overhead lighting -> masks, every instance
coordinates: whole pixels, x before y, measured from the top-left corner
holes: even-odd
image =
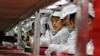
[[[29,17],[31,18],[35,18],[34,14],[33,16]]]
[[[21,25],[25,24],[23,23],[25,22],[21,22]]]
[[[15,29],[18,29],[18,26],[16,26]]]
[[[53,9],[58,7],[58,5],[63,5],[69,2],[65,0],[62,0],[58,1],[55,3],[45,8],[48,9]]]
[[[51,6],[46,7],[46,9],[53,9],[59,7],[55,5],[51,5]]]
[[[59,1],[53,4],[56,5],[63,5],[69,2],[65,0],[60,0],[62,1]]]

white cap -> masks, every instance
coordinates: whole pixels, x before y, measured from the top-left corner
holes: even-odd
[[[61,12],[60,11],[56,11],[50,16],[55,16],[60,17],[61,16]]]
[[[74,13],[77,12],[77,5],[71,4],[67,6],[62,9],[60,19],[64,19],[66,16]]]
[[[93,4],[92,3],[88,3],[88,10],[89,8],[88,12],[90,16],[95,17],[93,6]]]

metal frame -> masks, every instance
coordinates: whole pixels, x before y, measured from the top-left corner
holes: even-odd
[[[41,18],[40,20],[41,15],[40,17],[41,13],[52,13],[53,11],[52,10],[48,10],[44,9],[42,10],[41,8],[38,12],[37,10],[36,12],[35,16],[36,14],[35,23],[35,29],[34,27],[35,31],[35,33],[34,31],[35,35],[34,41],[35,39],[34,44],[33,48],[34,46],[33,51],[33,55],[35,56],[39,56],[39,53],[40,49],[39,51],[40,45],[40,22]],[[32,28],[33,28],[33,27],[32,26]]]
[[[17,48],[20,49],[21,41],[22,40],[21,35],[21,29],[22,27],[21,22],[19,22],[18,27],[18,32],[17,41],[18,45]]]

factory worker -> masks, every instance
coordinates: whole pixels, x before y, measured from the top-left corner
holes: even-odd
[[[42,37],[48,37],[49,38],[57,33],[51,29],[50,28],[49,26],[51,26],[47,24],[46,28],[47,26],[47,29],[44,36]]]
[[[40,30],[42,35],[45,35],[46,30],[46,26],[47,22],[48,22],[47,17],[41,17],[40,23],[41,27],[41,29]]]
[[[56,34],[55,35],[48,38],[41,38],[40,41],[40,45],[43,46],[47,46],[52,43],[53,44],[62,44],[60,43],[65,44],[66,43],[69,36],[69,34],[68,30],[64,25],[64,23],[62,19],[60,19],[60,11],[56,11],[51,15],[51,19],[52,25],[53,27],[56,32]]]
[[[62,48],[61,49],[60,48],[58,52],[63,52],[64,53],[64,52],[67,52],[71,54],[75,54],[75,42],[76,42],[75,38],[77,38],[75,37],[76,34],[72,34],[74,38],[74,40],[73,40],[74,42],[72,43],[72,41],[70,41],[71,40],[70,38],[72,37],[69,37],[68,41],[65,47]],[[92,22],[94,16],[94,11],[93,11],[93,8],[91,7],[92,5],[91,3],[89,3],[89,10],[88,10],[88,29],[89,29],[89,32],[91,30]],[[88,55],[92,54],[93,51],[93,44],[92,44],[92,40],[89,41],[87,45],[87,53]],[[68,42],[69,42],[69,45],[68,45]],[[70,16],[71,17],[71,16]],[[71,18],[70,18],[71,19]],[[75,19],[74,19],[75,20]],[[74,21],[75,22],[75,21]],[[71,25],[71,24],[70,24]],[[68,46],[67,45],[68,45]]]
[[[75,45],[76,39],[76,35],[75,30],[70,33],[70,37],[69,37],[66,45],[54,45],[54,44],[49,46],[48,51],[49,49],[48,53],[49,52],[53,49],[51,48],[55,48],[56,46],[56,50],[54,50],[55,52],[60,53],[64,53],[68,54],[66,53],[75,54],[75,47],[76,43]],[[88,23],[89,29],[90,30],[91,25],[93,17],[94,17],[94,11],[92,10],[91,9],[90,7],[88,12],[89,14],[89,19]],[[70,21],[69,19],[70,24],[70,28],[75,29],[75,13],[70,15]],[[92,41],[90,41],[87,45],[87,54],[90,54],[88,55],[92,54],[93,50],[93,48]],[[73,25],[73,23],[74,23],[74,24]]]
[[[49,23],[48,24],[49,19],[46,18],[48,17],[42,17],[40,21],[41,23],[41,37],[48,37],[53,36],[52,31],[51,31]]]
[[[92,28],[92,22],[95,16],[95,14],[93,8],[93,4],[92,3],[88,3],[89,7],[88,5],[89,11],[88,9],[89,17],[88,23],[89,25],[89,30],[93,29]],[[93,55],[93,48],[94,50],[93,44],[91,39],[87,45],[87,48],[86,53],[89,55]]]
[[[34,21],[32,24],[32,29],[28,31],[29,37],[28,35],[26,39],[30,39],[25,43],[28,43],[26,44],[32,47],[34,42]]]
[[[70,28],[69,32],[70,32],[70,35],[67,42],[65,43],[68,43],[64,45],[62,44],[56,45],[58,44],[51,44],[48,49],[47,49],[45,53],[46,53],[47,56],[51,54],[52,52],[56,52],[60,50],[58,49],[65,48],[65,45],[69,45],[68,46],[71,44],[75,44],[76,33],[75,30],[75,22],[74,22],[76,11],[77,13],[77,6],[73,4],[71,4],[67,6],[62,9],[61,13],[61,17],[59,18],[64,19],[65,23],[67,28]],[[71,30],[72,31],[70,31],[70,30]]]

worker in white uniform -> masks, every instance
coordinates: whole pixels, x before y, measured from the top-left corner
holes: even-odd
[[[41,29],[41,37],[46,37],[44,38],[48,37],[53,36],[53,34],[50,28],[50,26],[48,22],[49,21],[48,17],[42,17],[40,21],[41,27],[40,31]]]
[[[33,29],[32,27],[31,31],[30,29],[28,33],[29,35],[28,34],[29,38],[30,39],[26,42],[28,46],[29,45],[31,48],[33,46],[34,40],[34,21],[32,24]],[[27,38],[28,38],[28,37],[27,37]]]
[[[64,19],[64,21],[70,33],[70,35],[67,42],[66,41],[67,44],[63,45],[65,44],[58,44],[60,45],[55,44],[51,44],[48,49],[47,49],[45,53],[46,53],[47,56],[51,56],[49,55],[53,52],[55,52],[59,51],[59,49],[63,48],[67,45],[69,46],[70,44],[74,44],[75,43],[75,39],[76,33],[74,30],[75,30],[75,26],[74,23],[76,22],[73,23],[74,20],[72,19],[75,18],[75,14],[77,11],[77,6],[73,4],[71,4],[67,6],[62,9],[60,19]],[[71,19],[69,22],[70,17]],[[72,15],[71,16],[71,14],[72,14]],[[73,21],[72,22],[72,20],[73,20]]]
[[[46,25],[48,21],[47,17],[41,17],[40,23],[41,27],[41,29],[40,30],[42,35],[45,35],[45,33],[47,29],[46,30]]]
[[[89,30],[93,29],[92,28],[92,22],[95,16],[95,14],[93,8],[93,4],[92,3],[88,3],[89,7],[88,5],[89,11],[88,9],[89,17],[88,23],[89,25]],[[87,48],[86,53],[89,55],[93,55],[93,48],[94,50],[93,44],[91,39],[87,45]]]
[[[73,30],[70,34],[70,37],[69,37],[66,45],[54,45],[54,44],[49,46],[48,50],[46,51],[46,55],[47,54],[54,51],[58,53],[64,53],[68,54],[66,53],[74,54],[75,52],[75,47],[76,43],[75,45],[76,40],[76,36],[75,27],[75,14],[76,13],[72,14],[71,13],[69,21],[70,23],[70,28],[74,29]],[[91,41],[87,44],[87,54],[91,54],[92,50],[93,52],[93,47]],[[90,17],[94,17],[94,13],[92,9],[92,12],[90,7],[89,10],[89,28],[90,26],[90,21],[92,18]],[[65,9],[62,10],[63,12],[64,10]],[[67,7],[64,8],[66,9]],[[75,8],[75,7],[74,6],[74,8]],[[68,10],[66,10],[66,11],[67,11]],[[76,9],[76,11],[77,11],[77,10]],[[62,15],[63,15],[63,14],[62,13]]]
[[[50,43],[51,44],[62,44],[60,43],[65,44],[66,43],[69,36],[69,34],[68,30],[64,25],[64,23],[62,19],[60,19],[60,14],[61,16],[60,11],[56,11],[51,15],[51,19],[52,25],[53,27],[56,32],[56,34],[55,35],[48,38],[43,38],[43,36],[40,40],[40,44],[41,46],[45,46],[48,47]]]

